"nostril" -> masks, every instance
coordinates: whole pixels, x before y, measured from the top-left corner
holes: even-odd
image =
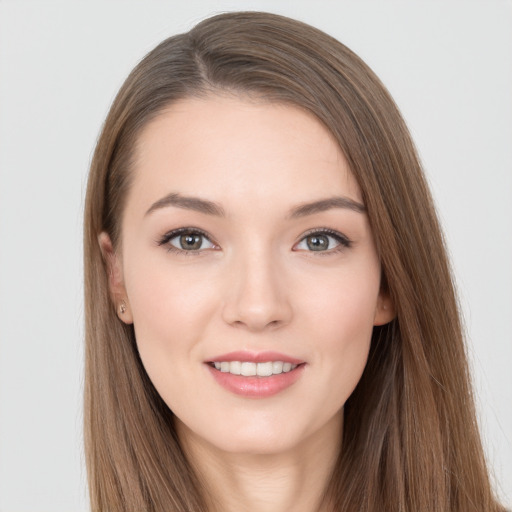
[[[276,329],[282,325],[282,321],[276,320],[265,322],[264,320],[260,321],[253,319],[251,319],[246,321],[242,320],[238,320],[231,322],[231,325],[238,328],[242,328],[247,329],[250,331],[257,331],[271,329]]]
[[[275,280],[269,277],[255,281],[252,277],[249,283],[247,280],[238,285],[231,287],[222,307],[222,314],[224,321],[234,327],[242,327],[254,332],[269,329],[276,329],[288,323],[292,317],[292,309],[287,296],[281,292],[282,288],[278,287]]]

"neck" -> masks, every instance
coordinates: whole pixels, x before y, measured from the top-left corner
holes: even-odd
[[[261,454],[232,453],[219,450],[203,440],[196,437],[181,424],[178,430],[185,451],[200,479],[204,484],[208,494],[207,500],[210,512],[281,512],[286,509],[296,512],[326,512],[330,510],[324,500],[324,495],[341,447],[341,419],[337,416],[319,432],[304,441],[294,449],[279,453]]]

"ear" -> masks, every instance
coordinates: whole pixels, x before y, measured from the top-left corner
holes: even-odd
[[[133,318],[124,283],[122,264],[120,258],[114,249],[110,237],[106,232],[102,232],[98,237],[98,241],[102,255],[106,265],[108,273],[108,282],[110,294],[118,316],[125,324],[133,324]]]
[[[374,326],[384,325],[392,321],[396,317],[396,313],[394,305],[389,295],[385,290],[381,290],[378,297],[377,301],[377,305],[375,311],[374,322]]]

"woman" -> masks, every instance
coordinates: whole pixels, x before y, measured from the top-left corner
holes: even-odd
[[[287,18],[261,13],[232,13],[209,18],[187,33],[166,40],[146,56],[126,80],[109,113],[92,162],[85,212],[86,374],[85,433],[92,510],[224,510],[385,510],[438,511],[502,510],[492,495],[476,423],[458,312],[440,230],[414,147],[396,106],[376,76],[346,47],[318,30]]]

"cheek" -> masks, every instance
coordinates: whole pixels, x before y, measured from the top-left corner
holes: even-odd
[[[345,339],[367,338],[372,332],[380,285],[380,274],[379,269],[378,264],[364,264],[348,267],[325,275],[323,279],[316,278],[314,282],[305,282],[301,294],[304,299],[302,310],[311,312],[310,319],[316,319],[317,325],[327,332],[327,337],[332,340]]]
[[[134,321],[137,343],[140,351],[156,350],[170,352],[180,350],[193,344],[200,339],[204,329],[215,310],[215,288],[211,280],[203,279],[199,273],[187,272],[180,268],[172,267],[166,262],[165,258],[155,258],[147,264],[143,265],[132,264],[126,276],[126,286]],[[144,261],[141,257],[139,261]]]
[[[332,360],[324,362],[329,364],[329,371],[337,378],[341,377],[350,379],[351,375],[360,375],[366,363],[373,327],[373,309],[369,302],[359,295],[340,295],[322,310],[317,309],[315,317],[317,322],[319,334],[318,338],[319,350]]]
[[[163,258],[154,258],[151,264],[138,265],[133,260],[126,277],[127,292],[133,315],[135,335],[140,358],[150,379],[160,395],[173,411],[176,407],[181,413],[194,403],[193,386],[184,387],[183,382],[190,382],[190,375],[194,375],[199,357],[201,342],[207,336],[206,332],[216,311],[218,300],[214,282],[203,278],[200,272],[192,273],[183,268],[171,267]]]
[[[332,400],[344,402],[357,385],[366,364],[373,330],[373,324],[380,284],[380,274],[376,265],[353,270],[348,273],[340,272],[337,276],[316,285],[312,294],[313,287],[309,287],[310,292],[302,307],[302,311],[307,311],[308,327],[303,323],[303,330],[309,329],[310,335],[315,341],[314,347],[326,383],[331,382]]]

